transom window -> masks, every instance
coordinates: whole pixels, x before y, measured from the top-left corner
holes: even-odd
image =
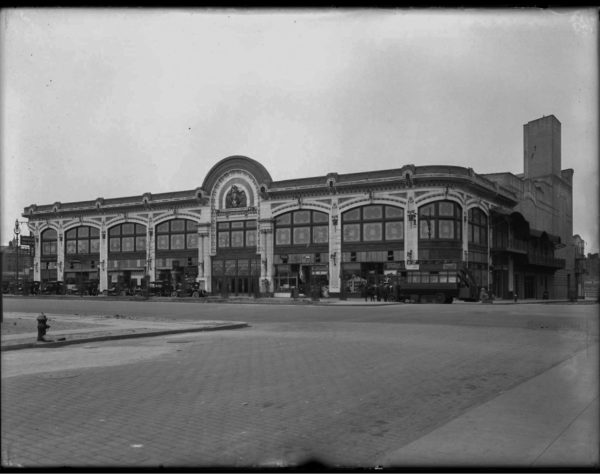
[[[56,230],[52,229],[48,229],[42,233],[41,237],[41,241],[42,245],[41,252],[43,256],[57,256],[57,234]]]
[[[218,237],[217,244],[219,248],[235,248],[256,247],[257,242],[256,237],[256,220],[247,220],[244,221],[217,222],[217,231]]]
[[[348,211],[342,214],[343,229],[342,234],[343,242],[367,242],[390,241],[400,241],[404,240],[404,209],[397,207],[385,205],[368,205]]]
[[[469,242],[477,245],[488,246],[487,233],[487,216],[480,208],[473,208],[468,210],[469,228]]]
[[[109,229],[109,252],[141,252],[146,250],[146,227],[140,224],[130,223],[123,223]]]
[[[99,230],[96,228],[88,226],[82,226],[68,230],[65,235],[65,247],[67,255],[84,254],[99,253],[100,244],[99,235]]]
[[[450,201],[439,201],[419,207],[419,238],[423,240],[437,239],[448,240],[461,240],[461,208],[457,203]]]
[[[156,228],[156,250],[173,250],[198,249],[198,233],[197,235],[198,224],[193,221],[185,219],[175,219],[159,224]]]
[[[297,210],[278,216],[275,220],[275,245],[284,246],[320,244],[328,244],[329,240],[329,215],[320,211],[306,210]]]

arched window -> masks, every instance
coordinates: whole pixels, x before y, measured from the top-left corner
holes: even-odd
[[[86,254],[99,253],[100,244],[99,235],[99,230],[96,228],[88,226],[81,226],[68,230],[65,235],[65,242],[66,254],[69,255]]]
[[[198,224],[193,221],[185,219],[175,219],[161,223],[156,228],[156,250],[173,250],[198,249]]]
[[[487,216],[480,208],[471,208],[468,213],[469,227],[468,234],[469,242],[477,245],[488,246],[487,233]]]
[[[52,229],[48,229],[42,233],[41,238],[42,245],[41,252],[42,256],[57,256],[57,234],[56,230]]]
[[[146,228],[144,225],[133,223],[123,223],[110,228],[109,231],[109,253],[122,252],[145,252],[146,248]]]
[[[256,247],[256,220],[247,220],[243,221],[218,222],[217,226],[218,232],[218,238],[217,242],[219,248],[233,248]]]
[[[402,208],[385,205],[369,205],[347,211],[342,214],[342,221],[343,225],[342,234],[343,243],[360,242],[404,241],[404,211]]]
[[[308,210],[296,210],[276,217],[275,222],[275,245],[280,246],[292,246],[316,244],[319,245],[328,244],[329,240],[328,229],[329,231],[329,215],[323,212]]]
[[[424,240],[461,240],[461,208],[457,203],[450,201],[439,201],[419,207],[419,239]]]

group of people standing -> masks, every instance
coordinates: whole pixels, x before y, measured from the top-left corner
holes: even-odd
[[[361,288],[361,296],[364,297],[365,301],[385,301],[383,302],[392,301],[399,301],[399,285],[383,284],[373,284],[371,285],[363,285]]]

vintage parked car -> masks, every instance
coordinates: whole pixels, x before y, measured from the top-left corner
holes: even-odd
[[[124,286],[118,283],[114,283],[109,286],[109,287],[106,292],[108,296],[124,296],[127,294],[126,289]]]
[[[157,280],[149,283],[149,287],[148,292],[149,296],[172,296],[173,290],[174,292],[172,285],[167,281]]]
[[[192,281],[194,282],[186,282],[178,283],[177,286],[176,293],[178,297],[195,297],[195,298],[207,296],[207,292],[200,288],[199,282]]]
[[[46,282],[43,286],[41,290],[41,294],[46,295],[57,295],[64,294],[65,290],[64,282],[60,281],[49,281],[51,282]]]

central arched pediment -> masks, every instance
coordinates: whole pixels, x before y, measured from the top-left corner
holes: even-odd
[[[272,183],[272,179],[269,173],[263,165],[257,161],[247,157],[239,155],[235,155],[223,159],[214,165],[207,174],[202,184],[202,188],[207,194],[212,195],[214,187],[221,177],[228,172],[240,170],[252,175],[258,184],[268,186]]]

